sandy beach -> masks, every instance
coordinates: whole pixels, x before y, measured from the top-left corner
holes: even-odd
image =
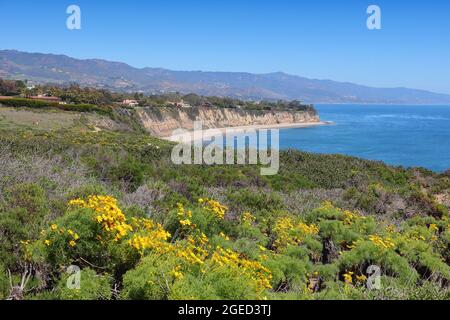
[[[174,142],[183,143],[187,143],[198,140],[202,139],[207,140],[218,134],[218,132],[231,134],[236,134],[243,133],[248,130],[275,129],[298,128],[309,127],[323,125],[329,125],[333,123],[321,121],[319,122],[290,123],[281,124],[265,125],[253,125],[233,127],[220,128],[206,129],[203,130],[203,135],[197,132],[194,136],[194,131],[190,131],[182,134],[174,135],[167,137],[162,137],[162,139]]]

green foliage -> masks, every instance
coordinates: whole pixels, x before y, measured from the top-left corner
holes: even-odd
[[[12,267],[22,260],[24,252],[21,241],[31,241],[38,238],[40,229],[43,223],[44,218],[48,213],[48,207],[46,201],[44,190],[40,186],[33,184],[18,184],[6,189],[4,194],[5,202],[4,209],[0,210],[0,260],[8,267]]]
[[[0,95],[9,96],[19,95],[26,86],[24,82],[22,81],[10,80],[6,80],[0,79]]]
[[[87,268],[80,271],[79,278],[79,288],[76,287],[76,274],[71,275],[66,273],[60,280],[56,286],[56,294],[59,299],[64,300],[108,300],[112,297],[111,282],[111,278],[107,275],[99,275],[93,270]]]
[[[8,297],[9,293],[10,287],[9,279],[7,275],[6,270],[3,266],[4,265],[0,264],[0,300],[4,300]]]
[[[176,266],[178,262],[175,258],[164,259],[156,255],[149,255],[133,270],[128,271],[123,278],[123,283],[122,298],[136,300],[164,300],[168,299],[170,293],[171,287],[176,280],[170,273]]]
[[[257,192],[247,189],[241,189],[239,190],[230,190],[227,195],[228,201],[237,205],[241,211],[254,211],[259,212],[263,211],[270,212],[278,210],[285,208],[284,207],[282,200],[277,194],[273,193],[267,193]]]
[[[256,300],[261,298],[256,294],[258,290],[252,280],[246,274],[242,274],[239,270],[225,266],[216,268],[212,271],[208,272],[201,276],[195,275],[189,275],[174,283],[168,299],[177,300]]]
[[[1,100],[1,104],[7,106],[19,108],[20,107],[25,107],[35,109],[55,108],[66,111],[81,112],[95,112],[100,114],[109,115],[111,114],[111,109],[104,107],[98,107],[94,105],[86,104],[61,104],[57,103],[38,100],[25,99],[21,98],[14,98],[8,99]]]
[[[32,250],[36,256],[34,258],[39,261],[43,259],[54,266],[75,264],[82,265],[88,263],[94,264],[101,267],[107,267],[110,259],[109,254],[97,239],[97,235],[101,235],[101,227],[94,222],[95,213],[89,209],[77,209],[70,211],[62,217],[55,220],[52,224],[53,228],[49,226],[42,235],[41,240],[35,244]],[[75,239],[72,233],[77,234],[80,239],[86,239],[75,246],[71,246],[70,241]]]
[[[141,163],[134,158],[129,157],[122,160],[117,166],[112,168],[110,173],[110,177],[113,182],[118,182],[127,190],[133,191],[143,184],[145,173],[147,166]]]
[[[124,299],[143,300],[160,300],[173,299],[178,300],[182,299],[193,300],[201,299],[218,300],[257,299],[257,290],[251,280],[244,274],[233,268],[223,267],[217,267],[200,275],[196,274],[188,274],[178,279],[172,276],[171,272],[179,262],[175,259],[163,259],[157,256],[147,256],[137,268],[128,272],[124,277],[122,296]]]
[[[296,291],[303,290],[308,279],[308,274],[312,268],[312,264],[309,260],[307,255],[302,258],[292,252],[293,247],[289,249],[292,251],[282,255],[275,255],[267,260],[264,265],[271,270],[273,276],[272,283],[273,288],[278,288],[285,291],[291,290]]]

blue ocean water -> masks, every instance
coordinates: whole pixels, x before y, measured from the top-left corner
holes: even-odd
[[[412,106],[380,105],[315,105],[322,120],[333,121],[332,125],[303,128],[280,129],[280,149],[292,148],[311,152],[331,154],[344,154],[372,160],[381,160],[388,164],[409,167],[418,166],[441,172],[450,168],[450,106]]]

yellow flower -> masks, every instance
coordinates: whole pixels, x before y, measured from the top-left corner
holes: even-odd
[[[45,240],[44,243],[46,246],[50,246],[51,242],[50,240]]]
[[[229,240],[231,239],[227,236],[227,235],[222,232],[221,231],[219,235],[223,238],[228,241]]]
[[[58,226],[56,224],[52,224],[51,227],[52,230],[54,231],[58,229]]]
[[[225,214],[228,209],[227,207],[221,204],[217,201],[208,199],[199,199],[199,203],[203,204],[203,206],[207,211],[211,213],[215,216],[220,219],[224,219]]]
[[[370,235],[372,236],[369,236],[369,240],[373,243],[378,247],[382,249],[390,249],[395,247],[395,243],[390,238],[386,238],[384,239],[379,236],[374,235]]]
[[[348,272],[344,274],[343,273],[344,281],[347,284],[352,284],[353,282],[353,274],[355,273],[351,272]]]
[[[319,229],[315,224],[308,225],[302,222],[296,222],[293,218],[289,217],[282,217],[277,220],[275,224],[274,231],[276,238],[274,242],[274,248],[281,249],[286,247],[289,245],[297,245],[301,243],[305,237],[309,235],[312,236],[319,234]]]
[[[69,244],[71,247],[75,247],[76,246],[76,242],[73,240],[72,239],[69,243]]]
[[[360,276],[356,276],[357,281],[361,283],[362,283],[366,282],[367,278],[365,275],[358,275]]]
[[[193,223],[188,219],[184,220],[180,220],[180,224],[183,226],[189,226]]]
[[[69,206],[74,206],[91,209],[97,213],[94,219],[97,223],[102,225],[103,229],[107,232],[112,234],[113,241],[118,241],[127,235],[129,231],[133,231],[131,225],[127,224],[125,216],[117,204],[117,200],[115,198],[108,196],[90,196],[87,201],[76,199],[69,202]]]
[[[170,274],[176,279],[180,279],[183,278],[184,275],[183,274],[180,270],[181,268],[181,266],[176,266],[171,272]]]
[[[241,220],[242,218],[242,222],[251,224],[251,223],[255,222],[256,218],[250,213],[248,212],[244,212],[242,215]]]

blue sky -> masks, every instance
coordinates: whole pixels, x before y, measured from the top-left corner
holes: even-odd
[[[411,0],[290,0],[147,0],[108,1],[104,0],[70,0],[10,1],[0,0],[0,49],[15,49],[23,51],[66,54],[78,58],[99,58],[125,62],[137,67],[162,67],[176,70],[241,71],[260,73],[282,71],[312,78],[339,80],[381,87],[405,86],[450,94],[450,1],[444,0],[415,1]],[[82,31],[69,31],[66,27],[66,7],[72,4],[80,5],[82,12]],[[366,27],[366,10],[369,4],[378,4],[382,11],[382,30],[369,31]]]

